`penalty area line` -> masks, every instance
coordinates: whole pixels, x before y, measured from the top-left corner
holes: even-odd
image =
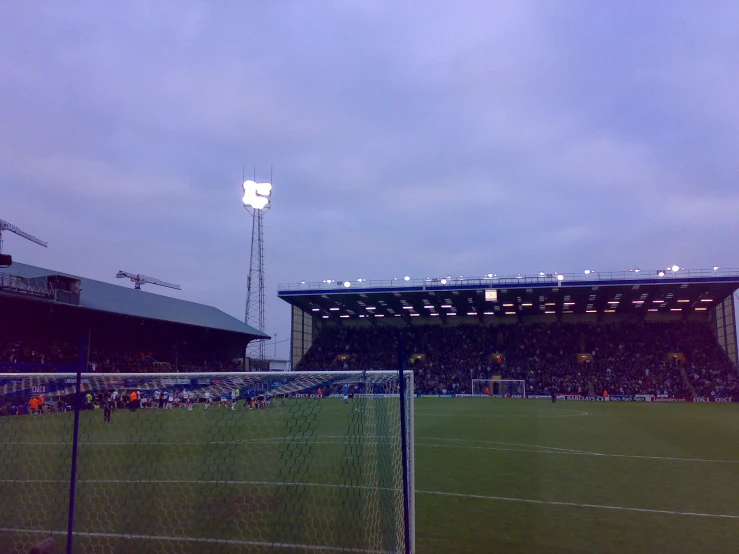
[[[667,515],[687,516],[709,518],[726,519],[730,519],[734,520],[739,519],[739,515],[702,513],[642,508],[628,507],[557,501],[551,501],[506,497],[487,495],[456,493],[437,491],[432,491],[416,490],[416,493],[432,495],[474,499],[512,502],[565,507],[583,508],[648,513]]]

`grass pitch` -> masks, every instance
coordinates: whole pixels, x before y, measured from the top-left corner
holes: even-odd
[[[734,439],[739,433],[739,406],[730,404],[683,404],[560,402],[506,399],[420,399],[416,403],[416,438],[417,540],[419,552],[733,552],[739,542],[739,449]]]
[[[730,404],[678,404],[559,402],[507,399],[419,399],[415,403],[416,551],[420,552],[731,552],[739,542],[739,446],[739,406]],[[100,411],[82,413],[77,510],[76,552],[261,552],[279,536],[284,545],[279,551],[306,551],[311,544],[351,549],[360,534],[381,551],[394,531],[390,522],[352,515],[387,513],[397,508],[397,498],[385,488],[396,486],[397,443],[357,441],[351,436],[388,433],[397,423],[383,419],[397,411],[354,412],[360,405],[345,406],[338,400],[304,401],[286,428],[285,408],[232,412],[226,408],[162,411],[114,412],[112,424],[104,425]],[[0,537],[0,552],[25,552],[30,541],[50,531],[66,531],[72,414],[0,418]],[[281,441],[287,430],[293,433],[291,443]],[[285,508],[298,500],[301,510]]]

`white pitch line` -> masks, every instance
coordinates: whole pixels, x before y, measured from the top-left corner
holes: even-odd
[[[597,509],[651,513],[667,515],[674,515],[726,519],[739,519],[739,515],[725,514],[717,514],[654,509],[580,503],[517,498],[473,494],[453,493],[448,492],[416,490],[416,493],[434,495],[485,500],[492,500],[556,506]]]
[[[580,417],[590,415],[587,411],[570,410],[576,413],[568,414],[548,414],[544,413],[540,414],[512,414],[466,414],[455,412],[440,413],[438,412],[416,412],[416,417],[436,416],[443,417],[481,418],[487,419],[498,418],[514,418],[519,419],[523,418],[544,419],[556,418],[575,417]]]
[[[151,446],[199,446],[231,444],[229,445],[246,444],[285,445],[300,444],[312,445],[319,444],[352,445],[358,444],[369,445],[399,446],[400,442],[399,437],[394,441],[386,441],[364,440],[357,442],[357,439],[362,439],[365,437],[357,436],[346,437],[346,442],[335,440],[328,441],[324,440],[299,439],[291,441],[267,439],[221,441],[185,442],[80,442],[79,447],[92,446],[120,446],[130,448],[130,447]],[[6,443],[5,447],[9,445],[26,447],[27,446],[71,446],[73,443],[63,442],[37,442],[33,443],[29,442],[17,443]],[[345,437],[336,437],[344,439]]]
[[[401,493],[403,489],[397,488],[372,486],[366,485],[351,485],[328,483],[313,483],[256,481],[236,480],[199,480],[171,479],[151,480],[141,479],[135,480],[113,479],[78,479],[76,483],[91,484],[149,484],[154,485],[177,484],[222,485],[234,486],[239,485],[268,486],[312,487],[317,488],[350,489],[385,491]],[[17,483],[21,484],[38,483],[54,484],[59,483],[66,484],[70,481],[66,479],[1,479],[0,483]]]
[[[589,454],[589,452],[580,450],[539,445],[493,441],[469,439],[460,439],[440,437],[423,437],[417,436],[416,439],[421,440],[436,440],[460,442],[475,443],[491,444],[509,446],[515,446],[529,448],[536,448],[546,450],[550,450],[568,452]]]
[[[172,542],[186,542],[250,546],[296,550],[350,552],[366,554],[390,554],[390,551],[355,549],[357,548],[322,545],[309,545],[235,539],[223,539],[196,537],[187,537],[133,534],[127,533],[109,533],[76,531],[72,534],[77,537],[112,538],[135,540],[150,540]],[[67,531],[55,531],[28,529],[4,528],[0,527],[0,532],[20,534],[34,534],[66,536]]]
[[[739,460],[704,459],[696,458],[683,458],[677,457],[655,456],[616,454],[611,454],[581,451],[568,451],[515,448],[510,448],[487,446],[465,445],[435,444],[425,444],[416,442],[415,447],[448,448],[499,451],[522,452],[544,454],[551,454],[613,458],[639,459],[705,463],[732,464],[739,464]]]

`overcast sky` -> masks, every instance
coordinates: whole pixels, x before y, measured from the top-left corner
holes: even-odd
[[[252,221],[240,204],[242,164],[264,181],[274,166],[274,208],[266,214],[267,332],[283,340],[289,333],[289,308],[275,297],[278,283],[308,280],[523,273],[665,267],[673,263],[696,268],[737,266],[739,190],[739,2],[656,1],[364,2],[277,1],[23,2],[0,0],[0,217],[50,242],[46,250],[6,233],[5,251],[19,261],[111,282],[118,268],[182,284],[174,296],[213,305],[243,320]],[[277,355],[288,356],[287,343],[282,343]]]

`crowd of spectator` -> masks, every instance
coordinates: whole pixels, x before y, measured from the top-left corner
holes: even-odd
[[[131,346],[96,345],[89,348],[87,370],[100,373],[122,373],[167,372],[173,371],[186,372],[243,371],[243,363],[234,360],[218,361],[207,360],[197,356],[174,356],[173,352],[161,352],[143,351]],[[42,339],[31,336],[10,336],[6,334],[0,338],[0,366],[7,371],[42,372],[68,367],[72,368],[78,364],[79,356],[79,345],[62,340]]]
[[[300,370],[380,370],[398,367],[398,338],[402,335],[404,346],[403,358],[407,368],[413,369],[417,393],[471,393],[472,379],[489,379],[493,376],[524,381],[528,392],[546,394],[550,392],[597,395],[606,390],[611,394],[662,394],[678,396],[739,396],[739,378],[735,368],[706,325],[694,322],[581,324],[471,325],[421,325],[400,329],[392,327],[329,327],[322,331],[296,368]],[[242,371],[241,362],[231,360],[216,362],[183,353],[142,351],[136,348],[97,344],[89,349],[88,371],[107,373]],[[53,367],[78,364],[78,345],[41,336],[12,336],[6,333],[0,337],[0,366],[7,371],[51,371]]]
[[[379,370],[397,367],[399,335],[403,337],[404,349],[403,356],[408,368],[413,368],[417,393],[470,393],[472,379],[488,379],[495,375],[505,379],[524,380],[529,392],[547,394],[552,392],[588,395],[613,394],[651,394],[681,396],[726,396],[739,394],[739,381],[736,370],[706,325],[693,322],[645,323],[565,324],[418,326],[401,329],[386,327],[331,327],[323,330],[296,369],[309,370]]]

